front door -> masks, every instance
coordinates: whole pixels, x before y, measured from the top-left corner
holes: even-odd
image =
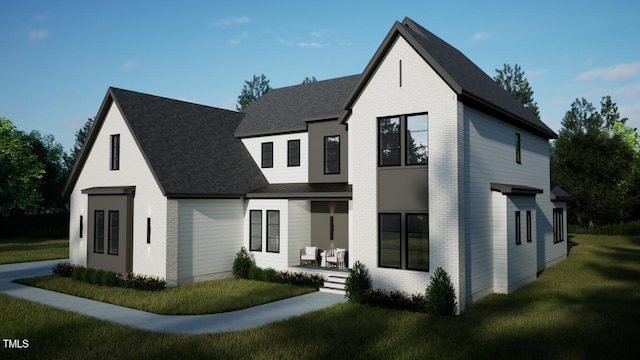
[[[112,271],[122,273],[132,270],[132,198],[128,195],[89,195],[88,213],[89,217],[88,226],[87,267]]]

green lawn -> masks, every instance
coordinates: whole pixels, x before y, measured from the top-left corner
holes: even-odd
[[[69,257],[69,241],[66,239],[50,239],[28,238],[0,238],[0,264],[14,263],[56,259],[63,259]]]
[[[221,334],[179,335],[146,332],[0,295],[0,334],[2,338],[28,339],[30,346],[25,350],[0,350],[0,358],[128,358],[151,359],[198,358],[238,359],[242,358],[279,359],[437,359],[460,358],[501,359],[524,358],[563,359],[638,358],[640,354],[638,324],[640,317],[640,236],[582,236],[570,237],[570,258],[543,272],[535,282],[509,295],[491,295],[469,306],[461,317],[440,317],[352,304],[341,304],[331,308],[251,330]]]
[[[37,287],[87,298],[159,314],[176,315],[217,313],[237,310],[316,291],[315,288],[298,286],[287,284],[277,284],[251,280],[230,278],[186,284],[162,291],[145,291],[122,288],[97,286],[58,276],[52,275],[27,279],[21,279],[17,282]]]

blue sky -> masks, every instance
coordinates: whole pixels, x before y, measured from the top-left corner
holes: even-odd
[[[611,95],[630,126],[640,128],[640,26],[640,1],[605,1],[386,1],[382,3],[328,0],[311,2],[297,1],[55,1],[3,0],[0,4],[2,27],[0,34],[0,117],[8,117],[20,130],[52,134],[67,150],[73,145],[75,134],[87,118],[95,116],[109,86],[117,87],[219,107],[233,109],[244,82],[256,74],[265,74],[274,88],[300,83],[307,76],[321,80],[361,73],[394,23],[408,16],[461,51],[492,77],[504,63],[520,65],[531,84],[544,122],[557,131],[565,113],[575,98],[584,97],[598,106],[601,96]]]

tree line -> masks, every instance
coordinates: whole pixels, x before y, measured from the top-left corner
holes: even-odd
[[[640,219],[640,139],[635,128],[626,126],[627,119],[620,116],[617,105],[609,95],[603,95],[598,108],[584,98],[575,99],[563,117],[559,137],[550,144],[550,164],[551,180],[569,192],[573,198],[569,203],[569,222],[580,225],[620,223]],[[7,118],[0,117],[0,217],[12,215],[52,213],[68,211],[68,199],[63,199],[61,195],[65,183],[94,122],[90,117],[77,132],[74,145],[68,152],[50,135],[43,135],[35,130],[28,133],[20,130]],[[534,99],[534,93],[520,66],[504,64],[502,69],[496,69],[495,81],[536,116],[540,117],[539,109]],[[237,110],[242,111],[270,90],[269,79],[262,73],[245,82],[238,99]],[[301,84],[309,84],[317,81],[315,77],[306,77]]]

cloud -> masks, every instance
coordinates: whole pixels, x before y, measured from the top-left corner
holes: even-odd
[[[584,72],[578,76],[578,80],[589,80],[602,79],[606,81],[622,80],[632,78],[638,76],[640,73],[640,61],[638,62],[624,63],[602,68],[597,68]]]
[[[34,41],[41,40],[45,38],[49,35],[49,31],[47,30],[32,30],[31,32],[30,30],[29,36],[30,40]]]
[[[134,69],[139,68],[139,63],[136,61],[128,61],[121,65],[121,69],[125,71],[133,70]]]
[[[280,38],[276,40],[283,44],[294,47],[309,48],[321,48],[325,47],[325,45],[314,41],[310,42],[299,41],[295,42]]]
[[[635,82],[635,83],[625,86],[617,88],[613,91],[614,96],[619,96],[625,98],[634,98],[640,96],[640,82]]]
[[[310,33],[310,36],[317,38],[322,38],[323,36],[324,35],[320,32],[315,31]]]
[[[484,32],[477,32],[479,33],[475,33],[471,38],[472,41],[478,41],[486,39],[492,37],[493,35],[492,33]]]
[[[236,37],[229,40],[229,43],[234,46],[239,45],[242,41],[248,37],[248,32],[245,31],[240,35]]]
[[[537,70],[529,70],[525,71],[526,76],[531,77],[541,76],[545,74],[546,74],[547,70],[545,69],[541,69]]]
[[[242,24],[246,24],[250,22],[250,18],[246,16],[240,16],[238,17],[227,17],[223,19],[219,19],[214,21],[212,24],[214,26],[230,26]]]

